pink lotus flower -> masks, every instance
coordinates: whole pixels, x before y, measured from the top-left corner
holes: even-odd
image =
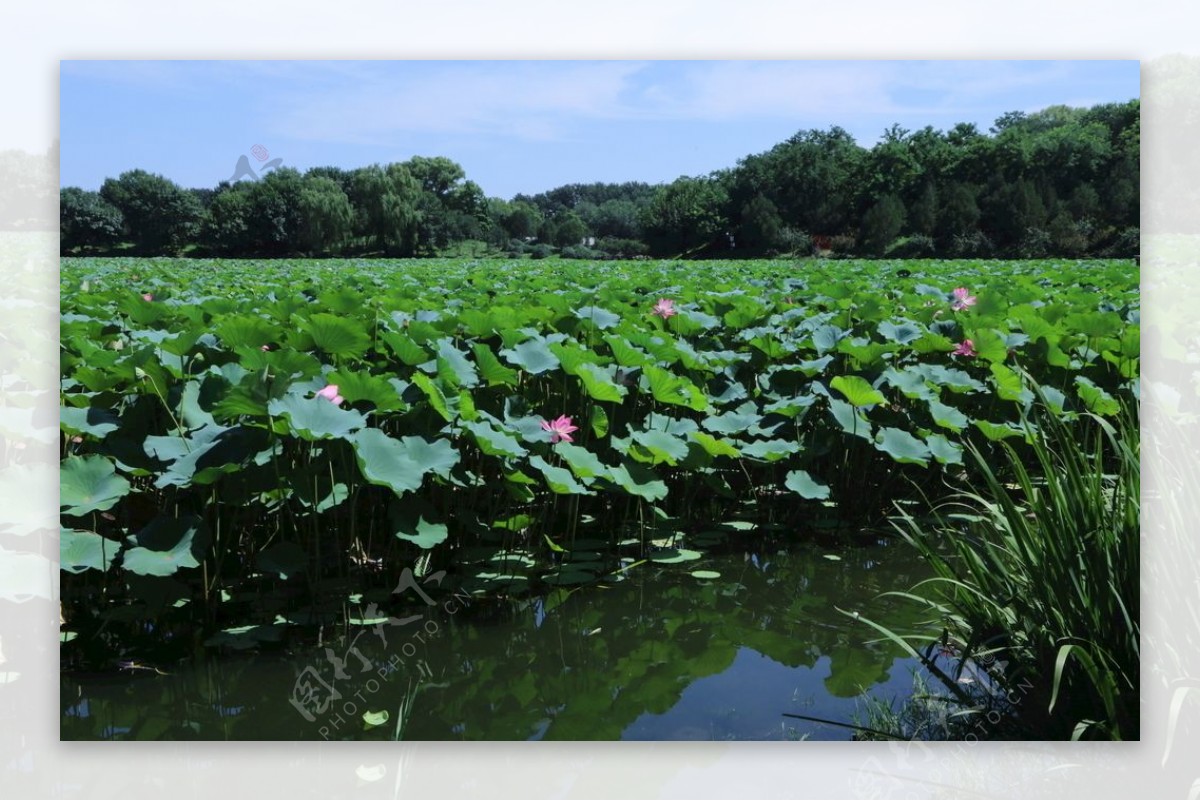
[[[977,355],[977,354],[973,346],[973,341],[969,339],[966,339],[957,345],[951,355],[960,356],[973,357]]]
[[[570,417],[563,415],[554,420],[550,421],[542,420],[541,425],[542,429],[547,431],[552,432],[551,442],[556,443],[562,440],[569,442],[574,442],[570,433],[578,430],[578,427],[574,426]]]
[[[154,300],[153,294],[149,293],[145,293],[141,296],[144,301],[150,302]]]
[[[969,295],[969,290],[964,287],[960,287],[953,290],[952,310],[960,311],[976,304],[977,297]]]
[[[322,397],[339,406],[344,402],[344,398],[338,393],[338,386],[331,384],[316,392],[317,397]]]
[[[261,351],[265,352],[269,352],[271,349],[269,345],[265,344],[260,347]]]
[[[664,298],[659,300],[652,310],[652,314],[662,317],[664,320],[678,313],[674,306],[674,301],[670,299]]]

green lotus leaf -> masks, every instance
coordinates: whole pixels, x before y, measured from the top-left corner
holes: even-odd
[[[608,474],[611,481],[629,493],[651,502],[661,500],[668,495],[668,487],[650,470],[634,462],[627,462],[619,466],[608,468]]]
[[[602,331],[613,327],[620,321],[620,316],[605,309],[595,306],[585,306],[576,309],[573,313],[576,318],[586,321]]]
[[[675,564],[700,559],[704,554],[694,550],[683,548],[667,548],[656,552],[650,555],[649,559],[655,562],[665,564]]]
[[[862,412],[844,401],[832,397],[827,399],[831,415],[844,432],[868,441],[873,441],[873,430],[872,425]]]
[[[761,422],[762,416],[758,412],[756,404],[752,401],[748,401],[733,410],[720,415],[710,416],[704,419],[701,424],[706,429],[715,433],[728,435],[742,433]]]
[[[306,320],[298,321],[298,328],[308,334],[317,348],[335,357],[352,359],[361,357],[371,345],[371,340],[366,331],[364,323],[357,319],[325,313],[316,313]]]
[[[510,349],[501,350],[499,354],[509,362],[532,374],[539,374],[560,367],[560,361],[550,350],[547,342],[543,339],[538,338],[525,341]]]
[[[425,363],[430,359],[430,354],[408,336],[402,333],[394,332],[387,332],[380,336],[382,340],[396,357],[409,366],[414,366]]]
[[[794,441],[778,439],[774,440],[758,440],[741,447],[741,454],[746,457],[772,462],[777,461],[800,451],[800,445]]]
[[[630,438],[640,446],[641,454],[638,448],[631,449],[631,455],[636,454],[635,458],[656,465],[664,462],[673,466],[686,457],[688,452],[687,444],[678,437],[663,431],[652,430],[632,432]],[[650,458],[642,458],[644,454],[648,454]]]
[[[237,314],[222,318],[213,327],[213,331],[225,346],[231,350],[242,347],[258,350],[264,345],[281,341],[283,337],[279,326],[259,316],[248,314]]]
[[[323,397],[305,397],[297,392],[291,392],[282,399],[271,401],[268,406],[270,415],[287,419],[290,432],[303,439],[311,441],[323,439],[344,439],[367,425],[367,418],[361,413],[352,409],[342,408]]]
[[[579,365],[575,373],[581,381],[588,395],[597,401],[608,402],[620,402],[627,394],[627,389],[623,386],[617,384],[605,369],[593,364],[584,363]]]
[[[187,516],[180,518],[159,516],[130,539],[135,545],[124,552],[122,567],[129,572],[144,576],[169,576],[181,569],[198,567],[209,540],[207,528],[199,517]]]
[[[698,411],[706,411],[709,405],[707,397],[704,392],[694,385],[690,380],[676,376],[668,371],[652,365],[647,365],[643,370],[654,398],[661,403],[683,406]]]
[[[486,422],[463,422],[462,428],[469,432],[481,451],[488,455],[514,458],[525,455],[527,451],[514,437],[507,433],[498,430]]]
[[[929,400],[929,409],[935,423],[940,426],[959,433],[969,425],[970,419],[963,413],[957,409],[935,400]]]
[[[824,500],[830,496],[830,489],[827,485],[819,484],[805,470],[796,470],[788,473],[785,479],[785,487],[807,499]]]
[[[115,556],[122,546],[121,542],[106,538],[94,532],[74,529],[60,528],[60,565],[62,569],[72,573],[79,573],[89,569],[104,571],[108,570]]]
[[[480,374],[488,386],[504,385],[511,386],[517,386],[519,379],[518,372],[501,363],[497,357],[485,343],[474,343],[472,347]]]
[[[380,429],[368,428],[356,432],[351,439],[361,474],[370,483],[388,487],[398,494],[414,491],[421,487],[426,469],[403,442],[390,437]]]
[[[739,458],[741,453],[729,440],[720,439],[702,431],[693,431],[687,434],[690,440],[697,443],[705,452],[714,457],[724,456]]]
[[[429,402],[432,409],[447,422],[453,421],[458,414],[457,403],[452,409],[451,401],[443,391],[441,386],[428,376],[423,373],[417,372],[412,375],[413,384],[422,390]]]
[[[999,424],[993,423],[989,421],[976,419],[973,423],[984,435],[988,440],[997,441],[1014,437],[1018,437],[1025,438],[1027,434],[1024,428],[1011,423]]]
[[[921,337],[923,330],[918,324],[910,320],[901,319],[895,322],[888,320],[879,324],[878,329],[880,335],[890,341],[902,344],[908,344]]]
[[[875,445],[877,449],[887,453],[896,461],[902,463],[913,463],[926,466],[931,455],[929,447],[923,442],[909,433],[900,429],[888,427],[880,430],[875,437]]]
[[[1109,393],[1085,376],[1076,375],[1074,379],[1077,394],[1089,411],[1102,416],[1109,416],[1117,414],[1120,410],[1120,403]]]
[[[830,381],[830,386],[843,394],[848,402],[855,407],[870,406],[885,403],[886,399],[884,395],[874,388],[864,379],[858,376],[837,376]]]
[[[77,408],[63,405],[60,409],[60,421],[62,429],[70,433],[86,434],[101,439],[119,427],[119,419],[115,413],[110,410],[92,406]]]
[[[926,441],[931,453],[940,464],[963,464],[962,458],[963,450],[962,446],[951,442],[942,435],[938,434],[932,434],[926,437]]]
[[[569,470],[549,464],[542,457],[535,455],[530,457],[529,462],[530,466],[542,472],[548,487],[557,494],[592,494],[587,488],[578,482]]]
[[[462,387],[472,387],[479,383],[478,374],[466,355],[455,347],[452,340],[444,338],[435,342],[437,372],[438,376],[446,386],[455,388]]]
[[[565,441],[561,441],[554,446],[555,451],[562,457],[576,477],[583,479],[588,479],[608,476],[608,468],[593,453],[582,447]]]
[[[428,521],[423,514],[414,517],[404,518],[396,522],[396,529],[395,533],[398,538],[412,542],[422,549],[430,549],[443,542],[448,538],[449,532],[445,524]]]
[[[109,510],[130,491],[131,485],[124,477],[117,475],[113,463],[103,456],[71,456],[62,462],[60,473],[60,505],[63,513],[72,516],[82,516],[93,512]]]
[[[617,363],[623,367],[642,367],[653,362],[652,356],[635,347],[622,337],[615,334],[610,334],[602,338],[608,344]]]
[[[369,402],[380,412],[403,410],[408,407],[397,388],[387,376],[375,375],[363,370],[342,369],[326,375],[326,382],[338,386],[338,393],[348,403]]]

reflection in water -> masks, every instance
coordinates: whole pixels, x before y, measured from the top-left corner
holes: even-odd
[[[420,631],[388,642],[360,635],[354,657],[327,659],[326,645],[289,654],[220,655],[210,652],[189,663],[166,667],[167,673],[64,674],[61,699],[63,739],[274,739],[547,740],[848,739],[850,731],[782,716],[785,712],[851,723],[864,694],[899,701],[911,693],[914,664],[890,643],[874,642],[873,631],[834,609],[854,609],[901,629],[915,622],[913,607],[876,598],[883,591],[908,588],[927,574],[905,548],[873,546],[842,551],[836,562],[814,548],[715,556],[685,565],[644,565],[609,583],[518,602],[478,601],[429,617]],[[300,683],[328,694],[328,705],[306,718],[293,701]],[[697,569],[719,572],[720,579],[697,579],[690,574]]]

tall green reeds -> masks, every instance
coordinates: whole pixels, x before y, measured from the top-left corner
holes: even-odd
[[[957,640],[959,664],[988,664],[990,679],[1004,692],[1008,707],[1027,736],[1043,739],[1136,739],[1139,735],[1139,657],[1140,447],[1136,404],[1126,404],[1113,422],[1087,413],[1068,420],[1048,408],[1041,397],[1028,429],[1028,448],[1003,443],[993,455],[969,447],[979,483],[935,510],[932,526],[903,511],[892,522],[933,567],[936,575],[903,595],[928,604],[941,617],[931,638],[948,636]],[[942,675],[949,682],[961,677]]]

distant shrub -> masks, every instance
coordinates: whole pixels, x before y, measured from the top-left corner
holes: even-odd
[[[527,252],[530,258],[535,259],[543,259],[552,256],[555,252],[555,248],[549,245],[542,243],[538,243],[529,248]]]
[[[785,227],[780,230],[778,237],[778,248],[780,253],[799,254],[809,255],[813,248],[812,238],[805,232],[789,227]]]
[[[955,235],[950,243],[949,256],[956,258],[987,257],[992,255],[995,249],[991,240],[979,230]]]
[[[1017,255],[1021,258],[1028,259],[1043,258],[1049,255],[1053,248],[1053,240],[1049,232],[1039,227],[1029,227],[1017,247]]]
[[[596,241],[595,249],[617,258],[628,259],[646,255],[649,251],[648,246],[639,240],[613,237],[604,237]]]
[[[507,244],[503,248],[506,256],[511,257],[518,257],[526,255],[529,252],[530,246],[522,240],[518,238],[513,238],[508,240]]]
[[[593,249],[582,245],[574,245],[561,248],[561,254],[562,258],[593,260],[602,260],[610,258],[609,254],[597,249]]]
[[[919,234],[906,237],[901,237],[893,241],[885,250],[884,255],[889,258],[932,258],[936,252],[936,247],[933,239],[928,236]]]
[[[857,241],[855,237],[851,235],[835,235],[830,238],[830,250],[833,256],[846,256],[856,254],[857,246]]]
[[[1134,258],[1140,254],[1140,228],[1135,226],[1125,228],[1118,232],[1111,242],[1103,249],[1102,255],[1112,258]]]

